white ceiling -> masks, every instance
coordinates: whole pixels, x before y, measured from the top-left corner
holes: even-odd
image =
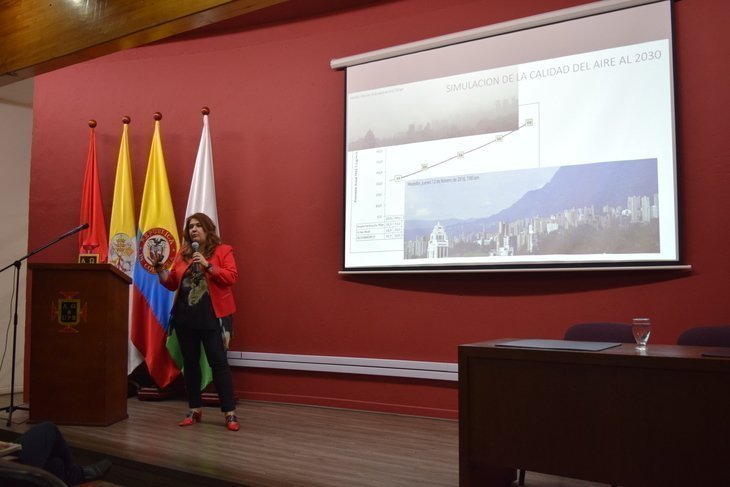
[[[28,106],[28,107],[32,106],[33,98],[33,78],[15,82],[4,86],[0,86],[0,103]]]

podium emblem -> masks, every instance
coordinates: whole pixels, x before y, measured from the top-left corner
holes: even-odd
[[[99,258],[99,254],[79,254],[78,261],[78,263],[93,264],[99,263],[98,262]]]
[[[169,231],[163,228],[156,227],[149,230],[142,235],[138,247],[138,259],[143,268],[149,272],[154,274],[154,263],[161,257],[161,261],[164,268],[169,269],[175,257],[177,251],[175,238]]]
[[[99,254],[92,252],[100,245],[96,244],[83,244],[84,253],[80,253],[78,259],[78,263],[98,264],[99,260]]]
[[[60,292],[61,296],[52,307],[52,319],[57,321],[63,328],[58,332],[67,333],[79,333],[75,328],[82,320],[86,322],[86,315],[87,307],[86,303],[82,303],[81,299],[77,297],[78,292]]]

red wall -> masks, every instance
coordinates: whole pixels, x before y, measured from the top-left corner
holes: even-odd
[[[639,314],[651,317],[655,326],[651,343],[673,343],[682,329],[699,324],[729,323],[728,290],[730,263],[726,257],[730,226],[725,223],[730,154],[726,126],[730,73],[726,27],[730,22],[730,5],[725,0],[677,1],[674,6],[681,241],[684,261],[692,266],[692,272],[644,271],[518,273],[344,277],[337,274],[342,260],[344,73],[330,71],[329,60],[368,51],[584,3],[579,0],[451,0],[403,0],[327,15],[202,38],[198,36],[123,52],[40,76],[36,80],[32,157],[29,248],[34,249],[79,223],[79,200],[88,143],[88,118],[97,119],[97,147],[107,219],[110,213],[122,115],[131,115],[131,149],[138,210],[153,128],[152,112],[162,112],[162,138],[177,219],[181,225],[201,128],[200,107],[210,106],[219,214],[223,239],[234,245],[242,277],[235,290],[238,306],[233,350],[455,362],[458,344],[502,337],[560,337],[570,323],[595,320],[626,321]],[[236,388],[243,397],[454,417],[457,406],[456,383],[328,374],[236,369]],[[76,243],[68,240],[32,258],[34,262],[73,262]]]

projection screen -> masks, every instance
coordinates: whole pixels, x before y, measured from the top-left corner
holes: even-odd
[[[648,266],[671,265],[679,262],[671,16],[671,2],[608,2],[596,3],[331,62],[334,69],[346,68],[346,135],[345,148],[344,271],[467,270]]]

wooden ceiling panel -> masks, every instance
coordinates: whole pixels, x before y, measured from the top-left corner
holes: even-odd
[[[0,0],[0,86],[120,50],[145,44],[282,3],[287,0],[186,0],[164,1],[134,0]]]

